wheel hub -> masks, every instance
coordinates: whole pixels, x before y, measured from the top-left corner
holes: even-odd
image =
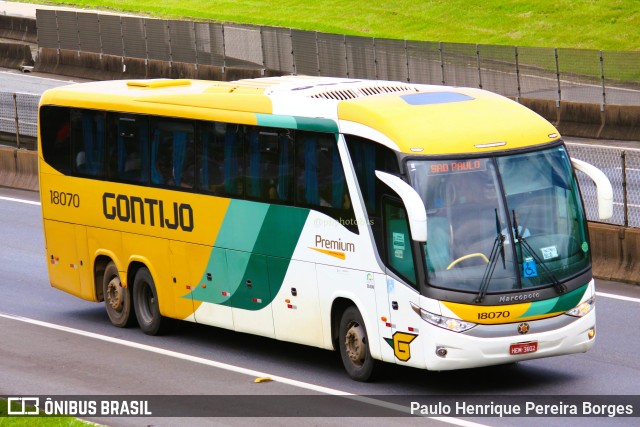
[[[364,332],[363,327],[357,324],[352,324],[348,329],[345,338],[345,346],[346,352],[349,358],[354,364],[361,365],[365,357]]]
[[[107,286],[107,293],[106,297],[107,301],[111,308],[117,311],[120,310],[123,304],[123,292],[122,288],[121,283],[118,277],[114,277]]]

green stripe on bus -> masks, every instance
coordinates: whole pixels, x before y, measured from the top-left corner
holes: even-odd
[[[564,312],[572,309],[577,306],[587,289],[588,285],[583,286],[568,293],[561,296],[556,304],[553,308],[553,312]]]
[[[229,205],[219,232],[214,245],[219,248],[225,248],[248,252],[252,252],[257,240],[265,218],[271,205],[241,200],[232,200]]]
[[[551,313],[558,313],[567,311],[575,307],[579,303],[587,289],[589,285],[585,285],[581,287],[561,296],[547,300],[541,301],[533,302],[527,311],[520,316],[523,318]]]
[[[273,205],[235,200],[231,202],[205,271],[202,276],[200,283],[204,283],[206,287],[196,287],[190,295],[194,300],[226,305],[236,308],[251,310],[259,310],[269,305],[282,286],[288,267],[309,214],[309,210],[279,205]],[[244,224],[245,228],[240,230],[239,224]]]
[[[257,123],[260,126],[293,129],[322,132],[337,133],[338,129],[337,123],[333,120],[329,119],[311,118],[281,115],[273,115],[256,113]]]

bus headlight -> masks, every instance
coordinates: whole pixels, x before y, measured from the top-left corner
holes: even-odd
[[[420,308],[413,304],[411,304],[413,310],[421,316],[426,322],[444,329],[456,332],[463,332],[476,326],[476,324],[458,319],[451,318],[444,316],[432,313]]]
[[[595,307],[595,295],[588,300],[581,303],[572,309],[566,312],[566,314],[571,316],[578,317],[582,317],[592,311]]]

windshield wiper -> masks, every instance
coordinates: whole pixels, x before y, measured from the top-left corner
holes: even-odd
[[[559,294],[565,293],[566,288],[557,278],[551,270],[547,267],[534,250],[525,239],[523,236],[520,236],[515,210],[512,210],[513,222],[515,238],[515,242],[516,241],[520,242],[522,247],[529,253],[536,263],[550,279]],[[523,232],[525,229],[523,227]]]
[[[487,291],[497,263],[498,255],[500,255],[503,263],[503,268],[506,269],[504,242],[506,237],[501,233],[500,224],[498,216],[498,208],[495,209],[496,231],[497,236],[494,241],[491,253],[490,252],[489,262],[486,268],[480,285],[479,292],[475,300],[476,303],[481,303]]]

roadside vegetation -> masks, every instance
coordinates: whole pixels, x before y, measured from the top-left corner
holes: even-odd
[[[101,9],[170,18],[179,18],[275,26],[342,34],[386,38],[429,41],[586,49],[640,51],[640,11],[637,0],[614,0],[608,1],[586,0],[370,0],[282,0],[275,2],[268,0],[164,0],[160,2],[149,0],[20,0],[33,2]]]

